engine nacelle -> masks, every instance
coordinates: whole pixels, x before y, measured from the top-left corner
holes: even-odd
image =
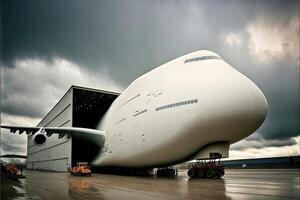
[[[47,140],[46,135],[40,133],[35,135],[34,134],[33,141],[35,145],[44,145],[45,144]]]

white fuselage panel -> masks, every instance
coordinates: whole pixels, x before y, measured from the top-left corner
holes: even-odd
[[[145,167],[175,164],[188,158],[200,150],[206,145],[216,142],[223,142],[234,143],[252,134],[263,122],[267,113],[267,101],[258,87],[250,80],[228,64],[215,53],[208,51],[197,51],[169,62],[143,75],[137,79],[115,100],[98,127],[106,132],[105,146],[95,161],[93,165],[104,166],[135,167]],[[186,61],[196,57],[195,61]],[[206,60],[205,56],[212,56]]]

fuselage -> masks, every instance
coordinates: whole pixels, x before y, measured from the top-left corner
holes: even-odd
[[[105,144],[101,152],[95,160],[93,165],[104,166],[135,167],[148,167],[175,164],[189,158],[203,147],[211,143],[222,142],[234,143],[252,134],[263,122],[267,113],[267,102],[262,92],[252,81],[232,67],[216,54],[210,51],[197,51],[178,58],[158,67],[136,79],[113,103],[102,120],[98,128],[105,131]]]

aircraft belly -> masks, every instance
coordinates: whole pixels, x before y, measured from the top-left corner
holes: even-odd
[[[112,156],[108,161],[101,163],[104,165],[115,165],[123,167],[142,167],[153,166],[166,165],[171,164],[186,157],[191,154],[191,152],[198,150],[199,146],[206,145],[201,139],[201,134],[205,135],[207,131],[207,122],[205,121],[202,122],[196,121],[197,127],[192,130],[190,127],[185,126],[181,126],[182,123],[177,123],[180,121],[185,120],[183,121],[190,120],[192,123],[191,112],[186,112],[186,110],[181,110],[185,115],[186,119],[180,118],[176,118],[172,121],[168,120],[169,127],[173,127],[168,129],[167,130],[163,124],[152,129],[153,133],[148,132],[149,135],[146,139],[146,141],[141,140],[139,143],[136,139],[134,145],[133,143],[133,148],[137,149],[136,151],[121,158],[122,157],[118,155]]]

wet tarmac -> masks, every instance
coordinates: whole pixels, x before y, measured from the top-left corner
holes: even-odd
[[[5,187],[2,187],[1,196],[4,199],[53,199],[57,200],[64,199],[76,199],[125,200],[147,200],[168,199],[172,200],[187,199],[216,199],[220,200],[224,199],[231,200],[239,199],[246,200],[257,200],[264,199],[268,200],[289,199],[300,199],[300,170],[257,170],[244,169],[242,170],[225,170],[225,176],[221,179],[189,179],[185,171],[180,171],[178,178],[144,177],[123,176],[100,174],[93,174],[92,177],[75,177],[65,173],[44,172],[30,171],[24,171],[25,179],[20,179],[17,184],[12,186],[15,192],[15,196],[10,193],[10,197],[6,195]]]

